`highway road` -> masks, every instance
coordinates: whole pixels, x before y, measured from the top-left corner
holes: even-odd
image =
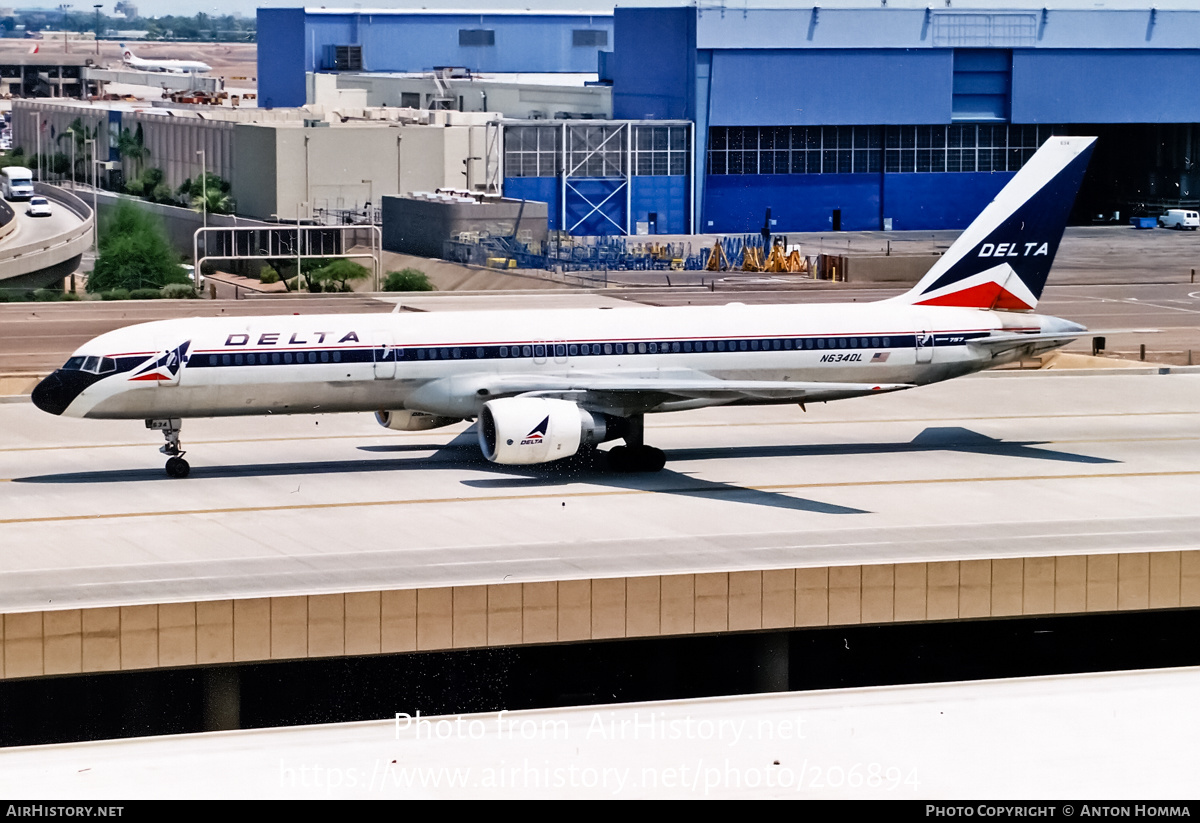
[[[51,201],[51,215],[47,217],[34,217],[27,214],[28,202],[14,201],[9,204],[14,210],[18,228],[0,244],[0,248],[22,245],[47,240],[65,233],[82,224],[80,218],[67,208],[55,202]]]
[[[656,475],[612,475],[599,470],[520,469],[486,464],[463,426],[415,434],[383,430],[368,414],[185,421],[182,437],[194,470],[186,481],[167,480],[157,451],[162,438],[138,422],[57,419],[21,402],[0,404],[0,525],[7,550],[0,554],[0,611],[508,582],[863,563],[1195,549],[1200,543],[1195,497],[1200,471],[1200,374],[1090,374],[1048,372],[986,374],[895,394],[809,407],[724,408],[657,416],[647,420],[647,441],[666,450],[668,469]]]

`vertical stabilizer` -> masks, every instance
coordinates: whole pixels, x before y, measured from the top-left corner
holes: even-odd
[[[894,299],[916,305],[950,306],[1021,311],[1034,309],[1040,297],[1093,148],[1095,137],[1051,137],[1008,183],[912,290]]]

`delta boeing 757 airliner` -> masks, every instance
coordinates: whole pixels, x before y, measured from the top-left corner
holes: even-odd
[[[164,433],[167,475],[182,478],[190,472],[180,440],[181,421],[188,417],[373,411],[383,427],[421,431],[475,418],[480,448],[489,461],[521,466],[555,461],[615,439],[625,443],[608,451],[608,465],[616,471],[659,471],[666,455],[643,442],[644,414],[722,405],[800,404],[890,392],[953,378],[1060,347],[1087,330],[1074,322],[1033,313],[1048,275],[1095,138],[1052,138],[1031,158],[913,289],[900,296],[868,304],[685,307],[181,319],[144,323],[93,338],[34,389],[32,401],[45,412],[84,418],[137,419]]]

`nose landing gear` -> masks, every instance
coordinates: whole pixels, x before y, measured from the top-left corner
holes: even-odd
[[[162,431],[166,441],[159,451],[168,456],[165,468],[167,475],[172,478],[186,478],[190,472],[190,464],[182,457],[185,453],[180,443],[181,419],[151,419],[145,421],[148,429]]]

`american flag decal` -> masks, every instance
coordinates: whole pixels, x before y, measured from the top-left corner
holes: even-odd
[[[872,363],[883,362],[887,361],[889,356],[890,352],[877,352],[872,356],[871,361]]]

